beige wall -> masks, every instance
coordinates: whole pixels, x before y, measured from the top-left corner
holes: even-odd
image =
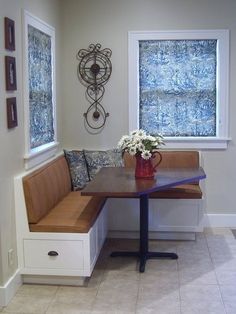
[[[128,131],[127,31],[132,30],[202,29],[212,29],[223,28],[230,29],[231,35],[230,90],[230,135],[233,139],[226,151],[207,151],[203,152],[206,172],[208,177],[206,182],[207,202],[207,211],[217,213],[236,213],[234,202],[236,175],[235,157],[236,153],[235,143],[236,129],[234,100],[236,96],[236,58],[236,0],[126,0],[0,0],[0,17],[1,21],[0,34],[0,141],[1,145],[0,160],[0,286],[5,283],[17,267],[16,263],[10,268],[8,264],[7,253],[10,248],[15,249],[14,203],[13,194],[13,176],[23,170],[24,141],[23,122],[22,85],[22,56],[21,8],[24,8],[56,28],[57,92],[57,97],[59,120],[59,140],[61,139],[64,147],[93,148],[108,148],[116,146],[118,139]],[[91,135],[86,132],[83,125],[83,114],[87,108],[88,104],[84,97],[85,89],[78,81],[76,74],[78,62],[76,55],[79,49],[88,47],[89,43],[101,43],[103,47],[108,47],[112,49],[112,57],[113,71],[111,78],[107,85],[103,103],[110,116],[103,131],[97,135]],[[17,69],[17,91],[13,93],[17,97],[18,119],[19,125],[16,129],[8,130],[6,124],[6,111],[5,98],[13,94],[5,92],[4,63],[4,57],[6,53],[3,40],[3,22],[4,16],[14,19],[16,24],[16,52],[8,54],[16,55]]]
[[[235,101],[236,95],[236,57],[236,4],[235,0],[145,0],[96,0],[68,0],[63,2],[63,40],[64,44],[63,57],[63,145],[69,147],[104,148],[115,147],[120,136],[128,132],[128,106],[127,49],[127,32],[131,30],[215,29],[230,29],[231,58],[230,65],[230,135],[232,139],[227,150],[223,151],[203,151],[205,168],[207,175],[206,185],[207,199],[207,213],[232,213],[236,214],[235,201],[236,168],[235,163],[236,149],[235,145],[236,129],[235,117],[236,113]],[[87,48],[89,43],[101,43],[103,47],[112,48],[112,56],[113,72],[110,80],[105,87],[106,92],[102,103],[110,114],[104,130],[99,135],[91,135],[86,132],[83,125],[83,115],[88,105],[85,99],[85,87],[80,84],[76,75],[77,64],[76,54],[80,48]]]
[[[16,260],[16,244],[15,233],[14,210],[13,185],[13,176],[22,171],[23,171],[24,142],[22,90],[22,44],[21,9],[23,8],[45,21],[56,28],[57,47],[56,54],[58,66],[60,57],[58,51],[60,51],[60,25],[59,21],[60,17],[60,6],[58,6],[58,0],[0,0],[0,21],[1,25],[0,30],[0,111],[0,143],[1,147],[0,156],[0,286],[6,283],[17,267]],[[5,92],[5,86],[4,55],[11,55],[16,57],[17,71],[17,91],[13,92]],[[4,16],[11,18],[15,21],[16,37],[16,52],[7,52],[4,47]],[[6,113],[6,97],[17,97],[18,123],[18,128],[7,130]],[[8,249],[14,249],[14,265],[8,266]],[[58,95],[59,117],[60,115],[60,97],[59,96],[60,88],[58,88]],[[58,77],[57,82],[60,87],[60,83],[59,66],[58,68]]]

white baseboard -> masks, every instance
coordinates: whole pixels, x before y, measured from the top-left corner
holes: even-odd
[[[71,277],[65,276],[54,276],[36,275],[22,275],[22,277],[23,283],[38,284],[58,285],[63,285],[80,286],[84,286],[84,285],[86,278],[87,277],[82,277],[74,276],[76,277],[69,276]]]
[[[205,227],[221,227],[236,228],[236,214],[204,214],[204,218],[203,225]]]
[[[197,227],[189,226],[180,227],[172,226],[166,226],[166,232],[163,226],[157,231],[153,231],[149,232],[149,238],[152,239],[180,240],[195,240],[195,232],[202,232],[204,227],[221,228],[236,228],[236,214],[204,214],[201,224]],[[109,230],[108,235],[109,238],[120,238],[139,239],[139,231]]]
[[[0,286],[0,306],[6,306],[14,296],[16,293],[18,289],[22,284],[22,278],[21,280],[20,270],[18,269],[15,273],[7,282],[4,286]]]
[[[162,240],[195,240],[195,232],[156,232],[151,231],[153,232],[149,232],[149,239],[152,240],[157,240],[155,239]],[[118,238],[135,239],[139,239],[139,231],[116,231],[110,230],[108,233],[108,238]]]
[[[192,229],[193,232],[186,232],[186,230],[182,229],[182,232],[178,230],[168,231],[157,231],[149,232],[149,238],[152,239],[180,240],[195,240],[195,232],[201,232],[204,227],[218,228],[236,228],[236,214],[204,214],[203,220],[201,225],[198,230],[193,228],[194,227],[189,226],[188,231]],[[137,231],[109,230],[108,237],[111,238],[120,238],[139,239],[139,232]],[[167,226],[169,230],[171,226]],[[177,228],[180,229],[182,228]]]

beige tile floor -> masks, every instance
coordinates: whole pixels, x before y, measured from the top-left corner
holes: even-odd
[[[151,260],[147,262],[145,273],[139,274],[137,261],[132,258],[110,258],[109,253],[115,249],[136,249],[139,243],[135,240],[110,239],[106,241],[92,276],[86,283],[85,287],[33,285],[23,285],[7,307],[0,309],[0,313],[23,314],[90,314],[100,314],[104,313],[111,314],[129,314],[133,313],[140,314],[190,314],[194,313],[201,314],[213,313],[211,314],[236,313],[236,240],[229,229],[209,229],[198,235],[196,241],[150,241],[150,248],[154,250],[176,252],[179,256],[179,260]]]

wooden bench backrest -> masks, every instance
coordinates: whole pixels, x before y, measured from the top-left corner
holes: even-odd
[[[28,175],[23,178],[23,185],[28,218],[29,223],[36,223],[43,217],[61,200],[71,191],[71,180],[69,171],[68,166],[66,160],[64,156],[61,156],[50,162],[44,166],[34,171]]]
[[[158,167],[161,168],[198,168],[199,166],[199,152],[197,151],[163,151],[161,150],[160,152],[162,156],[162,161]],[[131,168],[135,167],[135,157],[132,156],[125,152],[124,156],[124,160],[125,166]],[[159,161],[159,157],[157,154],[153,160],[153,164],[157,163],[158,159]]]

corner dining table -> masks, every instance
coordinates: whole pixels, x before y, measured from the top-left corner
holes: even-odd
[[[109,198],[139,198],[140,226],[139,251],[135,252],[131,251],[112,252],[110,256],[114,257],[119,256],[138,257],[140,262],[139,267],[139,272],[144,272],[146,261],[149,259],[167,258],[174,259],[178,258],[177,254],[165,252],[150,252],[148,246],[148,233],[149,229],[148,224],[149,202],[149,195],[153,192],[168,189],[183,184],[192,183],[207,177],[204,171],[201,167],[192,169],[186,168],[170,168],[172,169],[164,168],[158,169],[154,179],[136,179],[134,170],[133,168],[119,167],[102,167],[91,182],[81,191],[81,195],[90,196],[101,196]]]

